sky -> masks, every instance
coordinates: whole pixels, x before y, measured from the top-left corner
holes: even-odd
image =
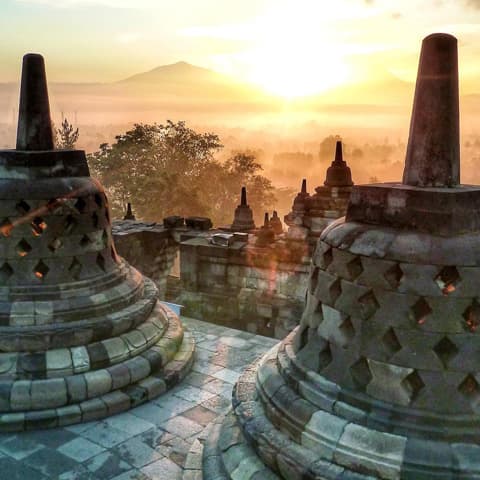
[[[49,82],[113,82],[164,64],[185,61],[230,75],[241,81],[253,82],[271,93],[286,96],[303,96],[317,93],[337,85],[368,81],[391,75],[407,81],[414,81],[421,41],[428,34],[439,31],[455,34],[459,40],[460,68],[463,93],[479,93],[480,61],[480,0],[319,0],[0,0],[0,82],[18,81],[22,56],[26,52],[41,52],[46,58]]]

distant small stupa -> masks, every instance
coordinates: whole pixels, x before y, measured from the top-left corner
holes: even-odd
[[[331,165],[327,170],[326,179],[324,183],[325,186],[336,187],[353,186],[351,171],[347,164],[343,159],[343,147],[341,141],[337,141],[336,146],[335,157]]]
[[[256,227],[253,218],[253,213],[250,207],[247,203],[247,193],[246,188],[244,185],[241,190],[241,202],[237,207],[235,211],[234,218],[233,222],[231,226],[231,230],[241,232],[249,232],[255,230]]]
[[[282,234],[283,232],[283,226],[281,221],[279,217],[277,211],[274,210],[272,216],[269,221],[271,227],[276,235]]]
[[[134,214],[133,215],[132,207],[130,202],[128,202],[127,206],[127,210],[125,215],[123,219],[126,220],[136,220],[136,218]]]

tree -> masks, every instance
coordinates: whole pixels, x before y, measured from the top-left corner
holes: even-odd
[[[194,215],[211,217],[214,224],[230,222],[233,216],[234,207],[238,204],[238,198],[241,186],[245,183],[251,191],[251,199],[256,202],[271,202],[269,193],[273,188],[267,179],[256,174],[261,166],[248,156],[228,159],[223,165],[215,159],[215,155],[222,147],[219,137],[213,133],[199,133],[187,127],[184,121],[177,122],[167,121],[165,125],[155,124],[135,124],[131,130],[115,137],[116,143],[100,145],[99,150],[88,156],[89,164],[94,174],[98,176],[109,192],[113,213],[117,217],[123,215],[126,203],[131,201],[138,217],[149,221],[160,221],[166,216],[176,214],[187,216]]]
[[[69,150],[74,149],[79,137],[79,128],[74,129],[73,125],[69,123],[67,118],[64,118],[61,125],[58,129],[54,128],[54,135],[55,145],[57,149],[62,149]]]

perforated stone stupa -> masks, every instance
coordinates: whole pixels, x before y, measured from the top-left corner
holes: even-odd
[[[354,186],[346,217],[334,222],[322,232],[312,262],[306,307],[299,327],[264,358],[244,373],[233,391],[233,414],[216,424],[204,451],[204,478],[235,478],[240,471],[249,472],[241,478],[322,479],[480,479],[480,304],[478,298],[480,279],[480,187],[460,185],[457,42],[451,35],[433,34],[423,40],[403,183]]]
[[[0,431],[53,427],[96,419],[131,408],[160,394],[180,380],[192,362],[193,340],[172,312],[157,302],[157,289],[152,281],[144,277],[117,255],[112,239],[108,202],[102,187],[90,174],[83,150],[54,150],[44,63],[41,55],[27,54],[23,61],[17,144],[17,150],[0,150]]]

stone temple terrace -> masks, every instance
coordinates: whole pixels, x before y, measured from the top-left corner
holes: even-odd
[[[136,220],[134,200],[122,220],[111,221],[107,197],[101,184],[91,177],[83,150],[54,150],[44,59],[39,54],[27,54],[23,60],[17,141],[15,150],[0,150],[0,479],[271,480],[480,479],[480,187],[460,184],[458,41],[448,34],[433,34],[423,39],[402,182],[356,185],[340,140],[323,183],[309,193],[305,179],[283,224],[277,212],[266,212],[263,226],[255,226],[246,188],[242,188],[231,225],[214,227],[209,218],[172,216],[157,224]]]

